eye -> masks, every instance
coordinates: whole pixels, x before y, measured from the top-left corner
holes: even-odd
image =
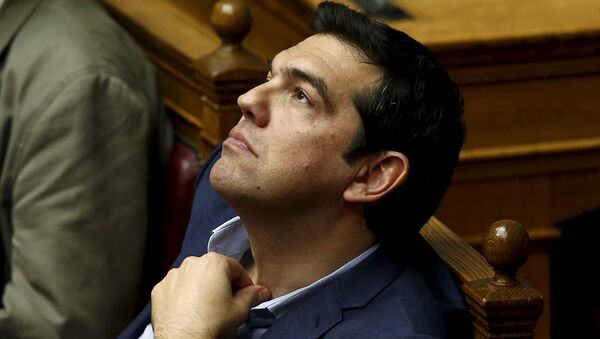
[[[310,99],[306,93],[300,88],[295,88],[294,93],[294,98],[295,98],[304,104],[309,105],[311,105],[311,103]]]

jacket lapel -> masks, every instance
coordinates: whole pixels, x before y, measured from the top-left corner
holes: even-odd
[[[316,338],[342,320],[342,314],[340,302],[340,286],[339,281],[335,280],[320,289],[317,293],[311,296],[306,299],[287,313],[281,318],[274,322],[269,329],[261,338],[284,338],[288,339],[299,338]]]
[[[41,0],[7,0],[4,6],[0,7],[0,54],[2,54],[12,38],[19,29],[26,21],[28,17],[32,14],[36,7],[40,4]]]
[[[350,308],[362,308],[401,273],[401,268],[379,248],[372,254],[352,269],[336,278],[313,293],[275,322],[261,338],[267,339],[272,338],[318,338],[331,328],[343,320],[343,310]]]

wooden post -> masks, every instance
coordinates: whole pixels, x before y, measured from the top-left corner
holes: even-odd
[[[241,116],[241,112],[237,105],[237,97],[263,81],[266,76],[266,63],[243,46],[242,42],[251,28],[252,18],[248,5],[242,0],[220,0],[214,4],[209,23],[198,17],[198,12],[189,10],[194,4],[186,2],[185,6],[165,0],[102,0],[105,6],[121,24],[127,28],[157,66],[160,89],[178,138],[196,150],[201,159],[208,155],[220,141],[226,138],[230,130],[237,122]]]
[[[518,269],[524,264],[528,256],[529,235],[523,226],[512,220],[503,220],[494,223],[489,227],[484,239],[482,246],[483,255],[494,270],[494,276],[465,283],[463,288],[474,319],[475,331],[475,338],[533,338],[533,331],[538,318],[542,314],[543,304],[543,297],[526,282],[517,278],[516,274]]]
[[[213,28],[223,43],[214,51],[198,60],[195,64],[195,76],[197,81],[207,82],[209,90],[202,96],[203,104],[202,118],[205,123],[205,129],[200,136],[207,145],[200,145],[200,151],[204,153],[211,149],[228,135],[229,131],[241,117],[241,112],[237,104],[237,97],[248,90],[262,82],[266,76],[266,62],[250,52],[242,46],[242,41],[250,29],[252,22],[252,16],[246,3],[242,0],[220,0],[214,6],[210,20]]]
[[[437,219],[433,216],[421,230],[421,234],[449,267],[458,279],[471,315],[474,328],[474,338],[532,338],[534,329],[543,309],[543,296],[527,283],[516,277],[517,270],[527,259],[528,232],[515,221],[506,220],[495,222],[487,231],[483,247],[485,258]]]

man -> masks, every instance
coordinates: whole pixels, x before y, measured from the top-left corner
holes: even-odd
[[[0,338],[112,338],[131,320],[138,292],[149,217],[148,188],[152,163],[158,163],[157,139],[161,107],[156,85],[154,68],[128,35],[107,15],[95,0],[6,0],[0,8],[0,259],[2,266],[0,277]]]
[[[462,102],[454,84],[428,50],[408,36],[336,3],[321,3],[313,20],[314,35],[275,56],[265,83],[238,97],[243,116],[224,143],[220,154],[213,155],[201,177],[190,227],[180,257],[203,254],[207,241],[207,251],[221,253],[186,259],[180,269],[172,270],[153,292],[152,326],[148,325],[148,311],[137,319],[122,337],[151,337],[153,330],[158,338],[234,336],[240,338],[464,338],[470,332],[464,303],[450,273],[419,235],[419,229],[433,213],[448,186],[463,141]],[[207,183],[208,172],[211,186],[240,216],[226,221],[235,213],[223,212],[223,204]],[[252,308],[246,320],[247,308],[272,296],[271,300]]]

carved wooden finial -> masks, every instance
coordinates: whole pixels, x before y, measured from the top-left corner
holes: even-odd
[[[473,280],[465,283],[462,288],[465,293],[466,301],[475,321],[475,338],[512,338],[516,339],[533,338],[535,325],[543,310],[543,296],[525,281],[517,278],[515,274],[527,259],[529,236],[524,227],[512,220],[502,220],[496,222],[489,227],[484,237],[482,245],[483,255],[495,272],[494,277]]]
[[[238,93],[243,93],[263,81],[267,73],[265,61],[245,48],[242,43],[252,24],[252,14],[247,4],[242,0],[219,0],[213,7],[211,18],[212,26],[223,43],[215,50],[199,59],[196,63],[198,72],[195,76],[202,81],[207,80],[212,83],[221,83],[216,90],[229,97],[237,98]],[[228,85],[223,84],[228,81]]]
[[[240,44],[250,29],[252,22],[252,17],[249,9],[246,3],[242,0],[220,0],[214,5],[210,20],[213,28],[219,36],[224,44]]]
[[[528,255],[528,251],[529,235],[523,226],[516,221],[508,220],[502,220],[496,222],[489,227],[483,241],[482,248],[483,254],[486,259],[494,269],[495,274],[491,282],[496,285],[501,286],[510,286],[518,283],[516,276],[516,271],[526,262]]]

